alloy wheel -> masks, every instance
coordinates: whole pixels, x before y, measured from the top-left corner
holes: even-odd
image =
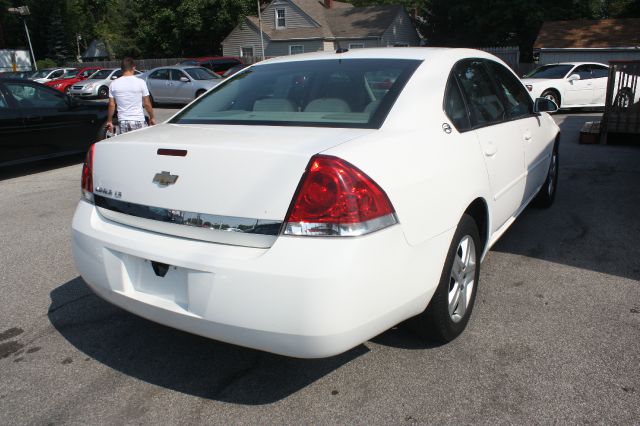
[[[549,170],[549,177],[548,182],[547,189],[549,196],[552,196],[555,190],[558,169],[557,168],[557,153],[554,149],[551,159],[551,162]]]
[[[476,269],[476,251],[475,244],[471,236],[465,235],[459,242],[454,259],[450,276],[450,281],[448,295],[448,308],[449,314],[453,322],[457,323],[463,319],[466,313],[472,298],[475,283]]]

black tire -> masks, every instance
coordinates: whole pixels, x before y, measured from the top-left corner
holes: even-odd
[[[479,279],[481,248],[482,246],[477,225],[471,216],[464,214],[457,227],[446,258],[439,284],[425,311],[407,322],[413,331],[421,337],[436,343],[446,343],[451,341],[461,334],[465,328],[471,315],[476,297]],[[473,282],[467,282],[466,290],[471,285],[471,294],[467,298],[466,311],[455,320],[458,305],[454,305],[454,314],[449,313],[449,293],[455,289],[458,282],[452,277],[454,273],[453,269],[455,260],[462,252],[461,243],[468,239],[473,240],[473,247],[467,246],[469,251],[475,253],[475,268],[473,272],[461,270],[465,278],[473,274]],[[466,283],[466,279],[461,280]]]
[[[555,90],[549,89],[544,91],[541,95],[542,98],[545,98],[553,101],[558,107],[559,110],[561,105],[561,100],[560,96]]]
[[[559,171],[559,144],[556,140],[553,150],[546,180],[536,196],[533,203],[538,207],[544,208],[548,208],[552,206],[554,202],[557,190]]]
[[[109,88],[106,86],[101,86],[98,91],[98,96],[100,99],[104,99],[108,98],[109,92]]]
[[[204,90],[201,90],[197,91],[195,95],[195,99],[199,98],[199,97],[207,91]]]
[[[149,99],[152,106],[153,107],[159,106],[158,105],[158,103],[156,102],[151,94],[149,94]]]

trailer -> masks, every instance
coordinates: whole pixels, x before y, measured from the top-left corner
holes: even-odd
[[[25,71],[30,71],[34,69],[28,50],[0,49],[0,72]]]

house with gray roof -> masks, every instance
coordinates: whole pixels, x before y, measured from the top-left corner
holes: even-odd
[[[420,46],[420,37],[411,18],[401,5],[357,7],[347,3],[331,0],[274,0],[262,10],[262,37],[264,44],[265,56],[270,57],[310,52],[373,47],[406,46]],[[258,17],[247,15],[222,42],[224,56],[261,57],[261,47],[260,24]]]

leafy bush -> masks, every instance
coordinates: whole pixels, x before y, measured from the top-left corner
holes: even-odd
[[[55,61],[49,58],[44,58],[46,59],[41,59],[36,61],[37,66],[39,70],[41,69],[58,67]]]

